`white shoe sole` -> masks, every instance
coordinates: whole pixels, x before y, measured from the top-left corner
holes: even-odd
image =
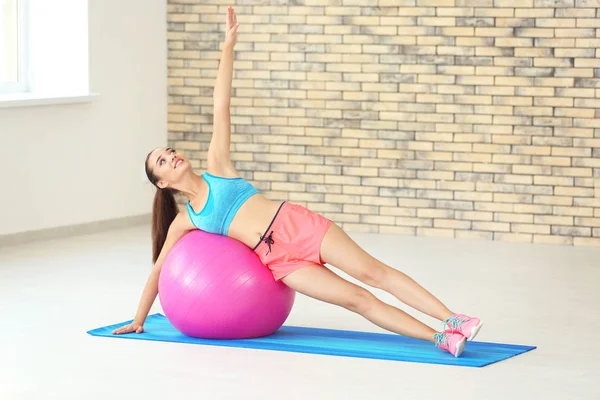
[[[460,356],[464,350],[466,343],[466,338],[462,338],[456,345],[456,352],[454,355],[455,358],[461,357]]]
[[[472,329],[472,330],[471,334],[469,338],[467,338],[468,341],[472,341],[476,336],[483,325],[483,322],[480,321],[480,323]]]

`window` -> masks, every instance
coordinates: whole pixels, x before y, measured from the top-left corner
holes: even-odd
[[[27,52],[26,39],[25,0],[0,0],[0,93],[15,93],[26,92],[28,88]]]
[[[0,0],[0,108],[43,105],[48,104],[66,104],[92,101],[98,95],[89,92],[88,0]]]

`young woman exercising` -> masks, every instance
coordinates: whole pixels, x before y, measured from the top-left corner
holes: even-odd
[[[396,333],[432,342],[457,357],[462,353],[466,341],[474,338],[482,325],[479,319],[453,313],[435,297],[408,276],[374,258],[355,243],[343,230],[330,220],[297,204],[271,201],[258,192],[252,185],[240,176],[230,159],[230,104],[234,51],[238,26],[234,10],[230,6],[226,19],[226,35],[214,91],[214,130],[207,157],[207,172],[197,176],[187,158],[170,148],[157,148],[147,155],[145,167],[148,178],[157,188],[154,201],[152,233],[154,266],[144,289],[137,313],[132,323],[113,331],[118,334],[143,331],[143,324],[158,293],[158,280],[162,264],[171,247],[188,231],[197,229],[228,236],[242,242],[255,251],[264,265],[271,270],[274,277],[299,293],[346,308],[363,316],[378,326]],[[399,309],[382,302],[366,289],[345,280],[324,266],[325,262],[336,267],[367,285],[387,291],[404,303],[424,313],[442,321],[442,332],[437,332]],[[174,196],[178,190],[189,198],[185,212],[179,212]]]

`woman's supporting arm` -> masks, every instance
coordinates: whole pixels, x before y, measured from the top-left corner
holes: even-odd
[[[187,213],[180,213],[173,222],[170,227],[165,242],[148,278],[140,299],[137,311],[133,320],[130,324],[124,326],[114,330],[112,334],[122,334],[134,332],[139,333],[143,333],[143,325],[154,302],[158,294],[158,284],[162,265],[167,255],[176,242],[185,234],[190,230],[186,219]]]

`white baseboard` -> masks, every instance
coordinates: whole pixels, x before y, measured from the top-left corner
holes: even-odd
[[[12,234],[0,235],[0,247],[7,246],[11,246],[33,242],[96,233],[115,229],[119,229],[143,225],[150,225],[151,221],[151,214],[140,215],[113,219],[60,227],[50,228],[40,230],[21,232]]]

